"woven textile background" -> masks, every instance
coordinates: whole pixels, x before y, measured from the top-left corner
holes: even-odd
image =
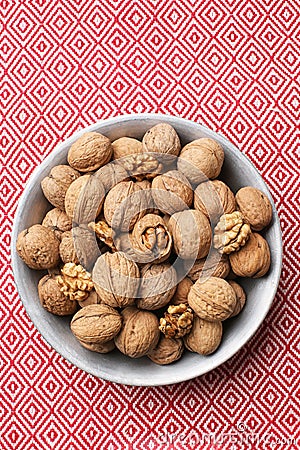
[[[1,117],[0,162],[1,207],[0,212],[1,239],[0,364],[0,449],[34,450],[121,449],[202,449],[300,448],[299,423],[299,274],[300,268],[299,193],[300,43],[300,6],[298,1],[268,0],[263,1],[227,0],[204,1],[194,0],[74,0],[58,1],[36,0],[27,1],[0,0],[0,7],[0,109]],[[225,135],[251,159],[269,185],[278,209],[283,230],[284,254],[282,277],[276,298],[267,318],[252,340],[233,358],[211,373],[189,382],[167,387],[144,388],[116,385],[90,376],[68,363],[48,346],[28,318],[15,289],[10,260],[10,234],[18,199],[31,173],[56,145],[77,130],[103,118],[131,112],[155,112],[168,113],[197,121]],[[207,435],[215,436],[215,440],[207,442]]]

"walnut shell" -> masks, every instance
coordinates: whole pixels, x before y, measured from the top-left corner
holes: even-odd
[[[175,293],[177,282],[177,275],[173,266],[169,263],[165,262],[160,264],[149,264],[144,266],[141,270],[141,279],[139,293],[139,298],[137,301],[137,305],[140,309],[151,310],[159,309],[167,305]]]
[[[60,261],[59,252],[59,247],[60,241],[56,236],[54,231],[47,227],[38,224],[32,226],[29,228],[22,231],[17,238],[16,248],[19,255],[28,267],[38,270],[55,268]]]
[[[223,329],[221,321],[216,321],[212,322],[204,320],[197,316],[195,316],[192,328],[189,334],[184,337],[184,342],[187,349],[193,352],[203,355],[208,355],[214,352],[219,346],[221,342]]]
[[[54,208],[47,213],[43,220],[42,225],[51,228],[55,233],[58,239],[61,240],[63,233],[67,231],[70,231],[72,227],[72,223],[70,219],[65,212],[57,208]]]
[[[233,193],[230,189],[226,184],[219,180],[215,180],[202,183],[198,185],[195,191],[194,200],[194,208],[202,212],[209,218],[212,223],[217,223],[220,217],[225,214],[231,213],[236,210],[235,198]]]
[[[243,215],[246,220],[254,231],[259,231],[266,227],[271,222],[272,218],[272,206],[270,201],[264,193],[258,189],[253,187],[248,186],[240,189],[236,194],[235,198],[239,209]]]
[[[138,292],[140,280],[139,275],[139,269],[135,262],[130,260],[121,252],[117,252],[115,253],[106,253],[100,256],[96,262],[92,273],[92,277],[95,284],[95,289],[103,303],[107,304],[113,307],[125,307],[129,305],[133,305]]]
[[[87,298],[81,301],[78,301],[79,304],[82,308],[86,306],[96,304],[100,304],[101,302],[100,298],[95,290],[92,290],[89,294]]]
[[[177,164],[178,168],[187,178],[192,184],[197,184],[207,181],[207,178],[213,179],[219,176],[224,160],[224,151],[220,144],[214,140],[209,138],[201,138],[188,143],[182,150]]]
[[[151,350],[147,355],[150,360],[155,363],[161,365],[165,365],[170,364],[180,359],[184,351],[184,347],[182,339],[175,339],[167,338],[162,335],[156,347]]]
[[[152,186],[152,197],[158,209],[165,213],[166,212],[170,214],[187,209],[192,205],[193,199],[193,190],[187,178],[180,172],[176,170],[171,170],[153,179]]]
[[[71,315],[75,313],[77,309],[77,302],[71,300],[63,294],[57,281],[57,276],[46,275],[39,281],[38,286],[38,293],[40,301],[43,307],[49,312],[56,315],[62,316]]]
[[[110,162],[96,171],[93,175],[95,178],[100,180],[104,187],[106,193],[110,191],[112,187],[113,187],[117,184],[122,181],[128,181],[129,179],[128,174],[124,167],[119,164],[115,162]]]
[[[146,205],[147,198],[142,188],[132,181],[125,181],[119,183],[112,188],[107,195],[104,204],[104,216],[108,224],[114,229],[118,229],[121,231],[125,231],[132,230],[135,223],[146,213],[147,203]]]
[[[186,277],[181,280],[178,284],[174,295],[172,299],[171,300],[172,305],[174,305],[187,304],[188,302],[187,298],[190,290],[193,284],[193,283],[190,279]]]
[[[178,156],[181,148],[180,140],[174,128],[170,125],[166,123],[159,123],[147,131],[144,136],[142,141],[143,147],[144,152],[154,152],[173,155]]]
[[[83,175],[72,183],[68,189],[65,198],[65,209],[67,214],[72,220],[78,224],[84,223],[88,223],[95,220],[96,217],[100,214],[104,200],[105,194],[105,189],[99,178],[89,175]]]
[[[136,154],[142,153],[143,149],[142,142],[134,138],[126,137],[122,137],[112,142],[113,154],[113,158],[114,160]]]
[[[226,254],[222,254],[222,255],[215,250],[211,250],[206,258],[199,259],[195,261],[192,267],[189,271],[187,276],[194,282],[198,280],[200,277],[207,278],[211,276],[226,279],[230,272],[230,265],[228,256]]]
[[[208,254],[211,243],[211,239],[212,231],[207,217],[199,211],[195,210],[186,210],[184,211],[178,212],[172,215],[168,223],[168,227],[173,239],[174,247],[175,251],[180,258],[185,259],[197,259],[205,257]]]
[[[202,281],[201,277],[192,287],[188,296],[188,302],[190,306],[200,318],[210,321],[222,321],[230,317],[234,310],[236,303],[236,297],[235,292],[228,282],[221,278],[211,277]]]
[[[115,345],[114,340],[112,340],[107,342],[101,343],[88,343],[81,341],[79,341],[82,346],[91,351],[96,352],[101,354],[105,354],[110,352],[115,349]]]
[[[67,165],[59,165],[52,168],[49,175],[42,180],[41,185],[42,190],[45,196],[50,203],[54,206],[62,210],[66,209],[65,208],[65,196],[68,189],[71,184],[75,180],[80,177],[80,173],[71,167]]]
[[[85,225],[81,225],[72,229],[72,233],[74,245],[74,249],[78,259],[80,263],[83,267],[89,271],[91,271],[96,261],[101,254],[96,240],[95,233],[91,230]]]
[[[92,304],[94,305],[89,305],[79,310],[74,316],[71,322],[71,329],[74,335],[81,343],[92,344],[102,344],[112,340],[119,332],[122,325],[122,317],[116,310],[105,304]]]
[[[271,258],[269,246],[267,242],[262,236],[257,233],[251,233],[247,242],[238,252],[231,253],[229,256],[231,267],[234,273],[238,276],[258,278],[264,276],[270,268]]]
[[[96,170],[110,161],[112,154],[112,147],[109,139],[101,134],[96,132],[86,132],[74,143],[72,145],[69,150],[67,160],[71,167],[81,172],[91,172]]]
[[[240,285],[236,282],[232,280],[228,280],[228,282],[235,292],[236,296],[236,305],[232,314],[229,318],[234,317],[238,315],[244,307],[245,306],[246,298],[246,294],[244,290],[241,285]]]
[[[61,241],[59,248],[59,251],[60,257],[64,264],[67,263],[72,262],[76,264],[79,264],[80,262],[76,254],[75,250],[74,241],[72,233],[72,231],[66,231],[66,232],[62,234]]]
[[[121,331],[115,338],[116,347],[124,354],[132,358],[138,358],[143,356],[150,352],[157,344],[159,340],[160,334],[158,327],[159,325],[157,317],[152,313],[148,311],[143,311],[131,306],[124,309],[121,314],[123,319],[123,325]]]

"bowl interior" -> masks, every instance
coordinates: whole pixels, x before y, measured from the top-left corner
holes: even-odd
[[[60,354],[78,367],[96,376],[115,382],[132,385],[160,385],[176,383],[204,374],[229,359],[244,345],[260,326],[270,307],[278,285],[281,268],[281,234],[279,222],[275,207],[267,187],[259,173],[247,158],[224,137],[196,123],[180,118],[155,114],[143,114],[116,117],[97,123],[74,135],[56,148],[35,171],[28,183],[20,200],[13,227],[12,244],[12,262],[15,279],[21,299],[32,321],[49,344]],[[157,366],[147,358],[130,359],[117,351],[104,355],[91,352],[83,348],[73,336],[69,329],[70,318],[61,318],[48,313],[40,304],[37,292],[37,283],[44,273],[29,269],[19,258],[15,249],[16,240],[20,231],[36,223],[41,223],[45,214],[51,207],[44,197],[39,184],[54,165],[66,163],[67,152],[72,143],[85,131],[98,131],[113,140],[123,136],[128,136],[140,139],[149,128],[160,122],[168,122],[176,129],[183,145],[192,140],[203,137],[210,137],[216,140],[223,146],[225,153],[225,162],[219,178],[226,182],[234,192],[242,186],[250,185],[259,188],[270,198],[273,206],[273,217],[271,225],[265,230],[264,235],[270,246],[272,263],[270,271],[265,277],[258,279],[243,279],[241,282],[247,294],[246,306],[239,316],[224,323],[224,333],[223,340],[219,348],[214,354],[204,357],[187,351],[181,360],[168,366]]]

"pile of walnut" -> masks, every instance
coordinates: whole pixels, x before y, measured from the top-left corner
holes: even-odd
[[[168,364],[178,360],[185,349],[205,356],[214,352],[220,344],[222,336],[222,322],[239,314],[246,301],[245,292],[237,281],[237,277],[262,277],[270,268],[270,253],[268,244],[259,232],[270,224],[272,217],[272,209],[269,199],[255,187],[242,187],[235,195],[225,183],[217,179],[220,174],[224,158],[223,148],[215,141],[207,138],[197,139],[181,148],[180,138],[170,125],[162,123],[151,128],[140,141],[125,136],[112,142],[106,137],[96,132],[85,133],[68,149],[68,164],[53,167],[41,184],[44,195],[53,207],[46,215],[42,223],[34,225],[20,233],[17,242],[17,251],[25,263],[32,269],[49,271],[38,283],[38,291],[41,304],[51,313],[62,316],[72,314],[71,331],[83,346],[91,351],[106,353],[116,348],[133,359],[147,355],[156,364]],[[188,267],[192,254],[196,259],[182,280],[172,264],[178,255],[183,267]],[[177,167],[165,167],[153,152],[178,158]],[[143,192],[139,197],[139,209],[135,212],[136,203],[130,195]],[[81,193],[88,184],[90,196],[82,198]],[[150,198],[153,203],[150,209],[146,203]],[[76,247],[76,238],[84,244]],[[126,208],[119,207],[126,199]]]

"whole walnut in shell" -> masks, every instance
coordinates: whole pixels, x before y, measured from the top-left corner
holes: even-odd
[[[172,170],[156,177],[152,183],[152,196],[156,205],[159,210],[170,214],[187,209],[192,205],[193,199],[193,190],[187,178],[180,172],[176,170]]]
[[[236,282],[232,280],[228,280],[228,282],[235,292],[236,296],[236,305],[232,314],[229,318],[234,317],[238,315],[244,307],[245,306],[246,298],[246,294],[244,290],[241,285],[240,285]]]
[[[141,187],[132,181],[125,181],[119,183],[112,188],[107,195],[104,204],[104,216],[107,223],[114,229],[118,229],[121,231],[125,231],[132,230],[135,224],[146,212],[147,205],[146,202],[147,197]]]
[[[219,180],[213,180],[202,183],[198,185],[195,191],[194,200],[194,205],[195,209],[200,211],[204,213],[209,219],[212,223],[216,223],[222,215],[226,214],[231,213],[236,210],[235,198],[233,193],[230,189],[226,184]]]
[[[198,184],[208,180],[208,178],[211,179],[217,178],[220,173],[224,159],[224,150],[218,142],[209,138],[201,138],[188,143],[182,150],[177,164],[178,168],[188,179],[193,184]]]
[[[73,182],[68,189],[65,198],[65,210],[67,214],[72,220],[78,224],[92,222],[100,214],[104,200],[105,194],[105,189],[99,178],[88,174],[82,176]]]
[[[196,260],[191,268],[190,268],[187,276],[194,282],[198,280],[200,277],[205,278],[211,277],[211,276],[226,279],[230,272],[230,265],[228,256],[225,254],[221,254],[215,250],[211,250],[207,257],[200,259]]]
[[[186,210],[184,211],[178,212],[172,215],[168,223],[168,228],[172,236],[175,251],[180,258],[185,259],[197,259],[205,257],[208,254],[211,243],[211,228],[207,217],[199,211],[195,210]]]
[[[221,342],[223,329],[221,321],[216,321],[212,322],[202,319],[195,315],[192,328],[189,334],[184,337],[184,342],[187,349],[193,352],[203,355],[208,355],[214,352],[219,346]]]
[[[188,303],[187,297],[190,290],[193,284],[193,283],[190,279],[186,277],[181,280],[178,284],[174,295],[172,299],[171,300],[172,305],[177,305],[184,304]]]
[[[258,233],[251,233],[247,242],[238,252],[231,253],[229,256],[231,267],[235,274],[242,277],[249,277],[258,278],[263,276],[269,271],[271,259],[269,246],[266,240]]]
[[[142,263],[154,262],[159,263],[165,261],[170,255],[172,247],[172,238],[162,218],[155,214],[147,214],[135,223],[132,233],[132,244],[137,253],[138,260],[136,261]]]
[[[67,165],[59,165],[52,168],[48,176],[43,179],[41,183],[41,187],[44,194],[48,201],[54,206],[62,210],[66,209],[65,208],[65,196],[68,189],[71,183],[81,176],[78,171]]]
[[[70,166],[81,172],[91,172],[96,170],[110,161],[112,154],[112,147],[109,139],[101,134],[96,132],[86,132],[74,143],[72,145],[69,150],[67,159]]]
[[[95,233],[84,224],[79,226],[72,229],[72,234],[75,252],[80,263],[83,267],[89,271],[91,271],[96,261],[100,255],[100,250],[97,244]]]
[[[39,281],[38,286],[38,292],[40,301],[43,307],[49,312],[56,315],[63,316],[67,315],[71,315],[75,313],[77,309],[77,302],[71,300],[63,294],[57,281],[57,276],[46,275]]]
[[[120,331],[122,324],[122,317],[116,310],[105,304],[92,304],[94,305],[89,305],[79,310],[74,316],[71,322],[71,329],[74,335],[81,343],[92,344],[102,344],[111,341]]]
[[[38,224],[32,226],[29,228],[22,231],[17,238],[16,248],[19,255],[26,265],[32,269],[40,270],[53,268],[57,266],[60,260],[59,253],[59,247],[60,241],[56,236],[54,231],[47,227]]]
[[[72,223],[70,219],[65,212],[57,208],[54,208],[47,213],[43,220],[42,225],[51,228],[55,233],[57,237],[57,238],[61,240],[63,233],[67,231],[70,231],[72,227]]]
[[[95,289],[103,303],[107,304],[113,307],[125,307],[129,305],[133,305],[138,292],[140,280],[139,275],[139,269],[135,262],[127,258],[123,252],[116,252],[114,254],[106,253],[100,256],[96,262],[92,273],[92,277],[95,284]]]
[[[141,270],[141,279],[139,293],[139,298],[137,300],[137,305],[140,309],[155,310],[163,307],[169,303],[175,292],[177,283],[177,275],[175,269],[170,263],[165,262],[160,264],[149,264],[144,266]]]
[[[121,314],[123,319],[123,325],[121,331],[115,338],[116,347],[124,354],[132,358],[138,358],[146,355],[156,346],[159,340],[160,334],[158,327],[159,325],[157,317],[152,313],[148,311],[143,311],[131,306],[124,309]]]
[[[184,347],[182,339],[175,339],[167,338],[162,335],[156,347],[151,350],[147,355],[150,360],[155,363],[161,365],[165,365],[170,364],[180,359],[184,351]]]
[[[119,183],[123,181],[128,181],[129,177],[127,171],[121,165],[114,161],[113,161],[98,169],[92,176],[100,180],[104,187],[106,193],[110,191],[112,187]]]
[[[159,123],[147,131],[144,136],[142,141],[143,147],[144,152],[154,152],[178,156],[181,148],[180,140],[174,128],[170,125],[166,123]]]
[[[211,277],[204,280],[200,279],[192,286],[188,296],[188,303],[195,313],[202,319],[210,321],[222,321],[230,317],[233,312],[236,305],[236,297],[235,292],[228,282],[221,278]]]
[[[71,263],[79,264],[80,262],[76,254],[73,236],[71,231],[67,231],[62,234],[60,246],[59,247],[59,251],[60,257],[63,262],[64,263],[68,263],[73,262]]]
[[[117,159],[129,156],[130,155],[139,154],[143,152],[143,149],[142,142],[134,138],[126,137],[122,137],[112,142],[113,154],[113,159]]]
[[[236,194],[236,202],[240,211],[243,215],[246,220],[254,231],[259,231],[266,227],[271,222],[272,218],[272,206],[270,201],[266,195],[258,189],[253,187],[248,186],[240,189]]]

